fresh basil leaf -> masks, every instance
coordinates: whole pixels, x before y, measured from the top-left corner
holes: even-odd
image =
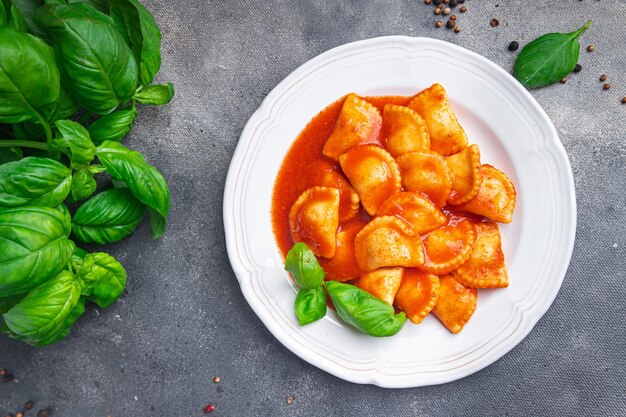
[[[79,169],[83,168],[91,162],[95,156],[96,148],[89,136],[88,130],[78,123],[70,120],[60,120],[55,122],[57,128],[62,137],[54,140],[55,145],[61,149],[69,149],[71,153],[70,160],[72,167]]]
[[[325,273],[319,264],[316,257],[304,242],[298,242],[289,251],[285,259],[285,269],[291,273],[297,286],[302,289],[309,289],[318,287],[323,284]]]
[[[143,104],[161,106],[170,102],[174,95],[174,86],[170,81],[169,83],[162,85],[157,84],[144,87],[134,95],[134,99]]]
[[[26,205],[55,207],[62,203],[70,192],[71,182],[71,174],[69,169],[64,165],[48,158],[28,157],[18,161],[6,163],[0,166],[0,207],[14,207]]]
[[[47,5],[37,10],[34,16],[35,22],[47,31],[51,37],[64,84],[78,103],[87,110],[93,113],[103,115],[111,112],[131,98],[137,88],[137,65],[130,49],[116,29],[111,18],[88,5],[80,3],[66,5]]]
[[[87,169],[86,167],[75,172],[72,177],[71,194],[74,201],[79,201],[84,199],[88,197],[96,191],[97,184],[94,178],[94,174]]]
[[[90,134],[92,140],[97,146],[106,140],[119,141],[127,135],[132,128],[135,119],[137,115],[137,111],[134,109],[128,109],[126,110],[120,110],[102,117],[90,124],[87,128]]]
[[[126,272],[122,265],[114,258],[108,254],[101,252],[96,252],[85,256],[84,261],[89,263],[90,267],[81,272],[81,279],[83,280],[85,289],[83,292],[92,301],[102,308],[106,308],[119,298],[126,286]]]
[[[3,315],[4,321],[10,332],[10,336],[36,346],[41,346],[52,340],[64,329],[67,320],[78,303],[82,287],[79,279],[70,271],[62,271],[52,279],[39,285],[31,291],[16,305]]]
[[[578,61],[580,48],[578,39],[588,28],[592,22],[588,21],[582,28],[570,33],[551,33],[541,36],[528,44],[523,48],[516,60],[514,72],[514,76],[527,88],[535,88],[553,84],[559,81],[573,70]]]
[[[347,323],[353,326],[362,332],[375,337],[386,337],[394,335],[400,331],[406,321],[406,316],[404,312],[395,314],[394,307],[365,291],[353,285],[332,281],[326,281],[324,285],[339,316]]]
[[[322,286],[306,289],[300,289],[295,301],[295,311],[301,326],[314,322],[322,318],[326,315],[327,306],[326,299],[326,295]]]
[[[70,118],[78,111],[79,107],[68,91],[61,85],[60,95],[59,99],[56,105],[50,118],[51,121],[66,119]]]
[[[0,122],[9,123],[18,123],[28,121],[36,121],[44,123],[52,112],[59,98],[60,92],[60,77],[51,48],[44,42],[27,33],[23,33],[7,27],[0,27]]]
[[[19,10],[25,21],[27,25],[29,32],[47,42],[49,39],[46,33],[39,27],[33,22],[32,16],[35,10],[40,7],[44,5],[44,0],[11,0],[12,5],[14,5]]]
[[[87,298],[81,296],[76,304],[64,321],[60,331],[57,333],[47,338],[43,339],[37,343],[37,346],[45,346],[50,344],[55,343],[66,338],[69,334],[73,326],[78,319],[84,314],[85,310],[85,305],[87,301]]]
[[[142,85],[149,85],[160,68],[161,62],[161,56],[160,52],[161,42],[161,33],[152,13],[137,0],[110,0],[111,8],[111,13],[116,16],[113,20],[117,20],[117,25],[119,28],[120,20],[127,32],[127,38],[133,52],[140,68],[140,81]]]
[[[7,26],[21,32],[27,32],[28,28],[27,24],[24,18],[19,10],[15,5],[11,5],[8,16],[7,21]]]
[[[74,243],[68,239],[71,227],[69,221],[69,216],[54,208],[27,206],[0,210],[0,297],[4,297],[25,292],[55,276],[66,267],[74,250]]]
[[[7,26],[7,16],[8,14],[5,7],[4,3],[1,0],[0,2],[0,26]]]
[[[104,244],[116,242],[132,234],[145,216],[145,205],[136,199],[128,189],[109,189],[94,196],[78,208],[74,215],[72,222],[72,230],[77,239],[82,242]]]
[[[134,196],[140,201],[154,210],[153,214],[163,218],[151,224],[158,225],[163,224],[163,230],[170,208],[170,193],[166,181],[156,168],[148,164],[139,152],[129,150],[118,142],[110,141],[104,141],[97,149],[97,155],[101,162],[106,168],[108,173],[114,178],[124,181]],[[156,233],[159,237],[163,233]],[[153,228],[153,237],[155,232]]]

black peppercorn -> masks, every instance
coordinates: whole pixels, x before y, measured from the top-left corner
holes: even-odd
[[[582,65],[578,64],[577,63],[573,71],[575,73],[576,73],[580,72],[582,69]]]
[[[451,29],[453,29],[456,25],[456,23],[452,20],[448,20],[446,23],[446,28]]]
[[[508,49],[510,51],[515,51],[519,49],[519,43],[517,41],[513,41],[509,44]]]

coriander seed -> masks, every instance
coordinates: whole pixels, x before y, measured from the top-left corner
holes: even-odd
[[[461,30],[460,26],[457,25],[454,29],[455,34],[456,33],[459,33]]]
[[[602,82],[604,82],[607,78],[607,77],[605,74],[601,74],[600,78],[598,79]]]
[[[606,90],[610,89],[611,85],[608,83],[604,83],[603,85],[603,89]]]
[[[434,14],[438,15],[442,13],[441,12],[442,9],[438,7],[434,9]]]
[[[288,396],[286,400],[287,404],[289,405],[293,404],[294,400],[295,399],[291,396]]]
[[[587,48],[588,53],[589,52],[593,52],[595,50],[595,46],[594,44],[590,44]]]
[[[430,5],[432,1],[433,0],[425,0],[425,4]]]
[[[467,7],[466,6],[462,6],[460,9],[460,10],[461,13],[465,13],[467,11]]]
[[[438,29],[439,28],[442,27],[443,23],[441,21],[437,21],[435,25]]]
[[[564,84],[567,83],[568,80],[567,77],[563,77],[560,81],[560,83]]]
[[[626,96],[624,97],[623,97],[621,101],[623,103],[621,104],[626,104]]]
[[[457,20],[457,16],[456,15],[452,15],[451,17],[450,15],[450,19],[454,21]]]
[[[451,9],[448,7],[447,7],[443,9],[443,14],[445,15],[449,15],[451,13]]]
[[[219,376],[215,376],[213,379],[213,382],[216,383],[216,384],[221,382],[221,378]]]

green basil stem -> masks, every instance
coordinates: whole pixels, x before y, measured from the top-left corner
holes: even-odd
[[[48,151],[49,149],[49,144],[41,142],[25,140],[0,140],[0,147],[25,147],[38,149]],[[49,125],[47,130],[50,130]]]
[[[82,124],[86,124],[86,123],[93,115],[93,113],[89,111],[85,110],[79,121]]]

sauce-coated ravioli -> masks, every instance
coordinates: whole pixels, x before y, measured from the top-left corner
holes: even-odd
[[[455,207],[455,209],[475,214],[481,215],[495,221],[505,223],[511,223],[516,202],[516,191],[514,186],[510,179],[502,172],[490,165],[485,165],[480,166],[480,171],[482,179],[478,194],[471,200],[464,204]]]
[[[500,288],[509,286],[509,281],[504,259],[504,255],[501,248],[501,239],[498,224],[493,222],[485,222],[475,224],[477,236],[475,245],[469,259],[460,267],[456,270],[454,275],[457,280],[467,287],[476,288]]]
[[[438,228],[428,234],[424,239],[425,262],[419,268],[425,271],[438,274],[444,274],[453,271],[465,262],[470,256],[475,243],[476,235],[474,225],[468,220],[463,220],[456,224],[452,224]]]
[[[427,124],[430,134],[431,150],[446,156],[454,154],[462,150],[467,146],[468,140],[466,133],[460,125],[455,115],[450,106],[445,89],[439,84],[434,84],[429,88],[421,92],[414,97],[407,106],[420,114]]]
[[[326,279],[340,281],[342,282],[358,278],[360,275],[360,271],[357,265],[354,253],[354,240],[357,234],[363,227],[366,223],[361,220],[356,219],[342,226],[340,231],[337,233],[335,254],[331,259],[321,258],[318,259],[320,265],[326,273]]]
[[[324,187],[314,186],[303,192],[290,209],[289,220],[291,235],[294,242],[304,242],[312,250],[315,255],[330,258],[335,255],[336,245],[336,236],[338,227],[340,194],[338,189],[330,187]]]
[[[476,289],[467,288],[460,283],[450,275],[440,276],[439,283],[439,296],[432,313],[453,333],[459,333],[472,316],[476,308],[478,295]]]
[[[395,304],[406,313],[410,321],[416,324],[421,323],[426,316],[431,312],[437,302],[439,290],[439,278],[435,275],[412,269],[405,269],[402,282],[396,294],[395,300]]]
[[[452,183],[452,191],[448,199],[449,203],[455,205],[464,203],[474,198],[478,193],[482,181],[482,177],[480,173],[480,151],[478,145],[472,144],[460,152],[444,159],[451,175]]]
[[[400,191],[402,184],[398,165],[391,155],[383,149],[375,145],[354,146],[339,158],[342,169],[359,196],[365,210],[371,215],[375,215],[381,203],[391,195]]]
[[[425,122],[419,114],[410,108],[402,106],[387,104],[383,110],[383,119],[382,138],[385,147],[390,154],[395,157],[413,151],[425,151],[430,149],[430,136]]]
[[[429,200],[420,193],[416,192],[400,192],[389,197],[379,208],[377,216],[395,216],[405,221],[412,226],[417,233],[421,235],[442,226],[447,220],[444,214]]]
[[[346,178],[328,161],[322,160],[308,166],[314,174],[312,184],[323,186],[337,188],[340,192],[339,222],[343,222],[352,218],[358,213],[360,201],[358,195],[354,190]]]
[[[416,267],[422,265],[424,261],[423,245],[419,237],[410,226],[398,218],[390,216],[376,218],[366,225],[357,235],[355,239],[355,255],[358,266],[363,271],[371,271],[379,268],[399,266],[408,267]]]
[[[451,193],[452,184],[448,169],[444,159],[435,152],[425,151],[427,152],[413,152],[402,155],[397,159],[398,165],[400,169],[402,178],[402,183],[406,190],[420,192],[426,194],[433,203],[439,207],[443,207]]]
[[[382,123],[382,118],[378,109],[367,101],[361,99],[354,94],[350,94],[346,98],[334,128],[323,147],[323,154],[331,159],[338,160],[340,155],[346,152],[353,146],[360,143],[376,142]]]
[[[364,274],[357,282],[357,286],[391,305],[392,305],[402,281],[404,268],[398,267],[391,268],[381,268]]]

